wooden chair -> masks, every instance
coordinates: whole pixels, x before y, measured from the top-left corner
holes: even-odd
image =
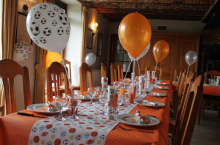
[[[68,72],[68,76],[70,80],[71,88],[73,90],[80,90],[80,86],[72,85],[71,70],[71,62],[65,59],[64,58],[64,62]],[[64,87],[65,82],[64,79],[64,75],[62,75],[61,79],[62,85],[61,83],[60,89],[62,90],[62,94],[65,90],[65,85]]]
[[[177,70],[175,70],[174,73],[174,77],[173,81],[177,81]]]
[[[49,101],[53,101],[53,91],[52,82],[54,85],[54,93],[55,97],[61,97],[62,95],[60,91],[61,77],[63,75],[64,75],[65,85],[65,94],[68,95],[66,94],[71,94],[69,87],[69,83],[68,82],[66,73],[65,69],[63,65],[57,62],[53,62],[49,68],[48,67],[47,74],[47,96]]]
[[[106,77],[107,76],[106,73],[106,67],[102,62],[101,65],[101,77]]]
[[[124,79],[123,68],[121,64],[119,62],[118,64],[118,81],[120,81],[120,82]]]
[[[86,92],[88,88],[87,87],[87,71],[89,74],[89,87],[92,88],[93,88],[92,72],[92,70],[90,66],[88,66],[84,61],[80,67],[80,89],[81,93],[84,92]]]
[[[172,143],[174,145],[189,145],[191,140],[195,124],[198,112],[199,112],[199,107],[202,99],[203,91],[203,87],[204,77],[201,75],[197,77],[197,78],[192,84],[192,82],[188,85],[192,87],[190,88],[188,93],[187,94],[182,108],[182,112],[180,116],[180,121],[178,125],[177,126]]]
[[[158,79],[161,80],[162,78],[162,69],[158,67],[156,69],[155,77],[156,75]],[[145,70],[145,74],[147,74],[147,71],[155,71],[155,67],[157,66],[149,66],[151,67],[146,67]]]
[[[192,82],[193,84],[195,76],[195,72],[191,73],[191,74],[187,80],[187,82],[186,82],[182,97],[181,101],[180,102],[179,108],[178,108],[176,120],[172,119],[169,121],[170,129],[169,127],[169,132],[172,133],[173,133],[173,132],[176,128],[177,125],[180,121],[180,116],[182,112],[183,108],[183,104],[185,103],[187,94],[191,88],[190,83]]]
[[[177,90],[174,92],[173,97],[172,107],[171,112],[173,115],[172,114],[172,119],[176,120],[177,112],[178,112],[178,108],[181,98],[183,92],[183,88],[186,76],[186,70],[184,70],[181,74],[179,79],[178,81]]]
[[[220,100],[219,98],[220,96],[213,96],[209,95],[205,95],[203,96],[202,107],[202,118],[203,120],[204,116],[205,103],[218,104],[218,119],[220,116]],[[210,70],[212,71],[205,72],[204,77],[204,84],[206,84],[207,80],[207,76],[209,75],[212,77],[210,78],[216,80],[216,76],[220,76],[220,72],[214,70]],[[199,118],[200,120],[200,117]]]
[[[116,82],[114,81],[118,81],[117,78],[117,74],[116,67],[112,62],[110,68],[111,79],[111,83]]]
[[[10,114],[10,105],[11,107],[12,113],[16,112],[15,103],[15,98],[14,93],[15,95],[14,79],[17,75],[21,75],[23,78],[23,84],[24,102],[24,107],[27,108],[27,106],[32,104],[31,99],[30,87],[29,76],[28,68],[26,66],[22,67],[16,62],[12,60],[6,59],[0,61],[0,77],[2,77],[4,88],[5,95],[6,99],[6,110],[7,114]]]

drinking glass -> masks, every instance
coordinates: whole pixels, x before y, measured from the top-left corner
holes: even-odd
[[[102,94],[103,95],[99,95],[99,102],[101,105],[102,107],[103,105],[103,112],[100,113],[100,115],[105,115],[105,108],[104,108],[107,103],[107,97],[106,96]]]
[[[94,93],[91,91],[95,88],[88,88],[88,93],[90,97],[90,102],[87,103],[92,104],[92,99],[94,96],[93,97]]]
[[[98,86],[93,88],[95,88],[95,92],[92,96],[91,94],[91,99],[90,104],[92,104],[93,100],[94,97],[98,96],[101,91],[100,92],[100,87]]]
[[[212,85],[213,85],[213,79],[208,79],[209,84]]]
[[[70,99],[70,106],[72,107],[73,111],[73,115],[69,117],[73,119],[77,119],[80,118],[76,115],[76,111],[81,103],[82,98],[79,91],[78,90],[76,94],[73,94],[72,98],[71,96]]]
[[[59,111],[59,115],[57,119],[55,120],[61,121],[65,121],[66,119],[62,117],[62,112],[64,107],[66,107],[68,102],[69,98],[65,96],[66,97],[60,98],[55,98],[55,104],[56,106]]]

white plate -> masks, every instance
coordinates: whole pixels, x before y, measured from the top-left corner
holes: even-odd
[[[168,87],[157,86],[156,88],[158,89],[162,89],[167,90],[170,88]]]
[[[141,115],[141,118],[145,118],[146,121],[147,119],[149,123],[145,123],[141,124],[143,123],[139,123],[135,120],[137,119],[129,119],[125,118],[125,116],[131,118],[132,118],[136,115],[134,114],[123,114],[116,116],[116,117],[115,119],[120,122],[125,124],[139,126],[153,126],[159,124],[160,122],[158,119],[150,116],[145,115]]]
[[[90,101],[91,99],[90,95],[84,95],[83,99],[81,100],[84,101]],[[94,101],[98,100],[98,98],[96,97],[94,97],[93,100]]]
[[[153,95],[152,93],[150,94],[146,94],[152,96],[157,96],[161,97],[166,96],[166,94],[157,92],[153,92]]]
[[[157,83],[160,85],[170,85],[167,83]]]
[[[156,101],[152,101],[156,104],[154,105],[146,103],[150,101],[148,100],[135,100],[135,102],[143,106],[154,107],[161,107],[165,106],[165,104],[161,102]]]
[[[41,113],[50,114],[58,113],[59,112],[57,108],[55,106],[51,108],[49,108],[45,107],[49,104],[43,103],[39,103],[41,104],[34,104],[27,106],[27,109],[32,111]],[[38,110],[35,109],[37,108],[41,108],[42,106],[42,109]]]

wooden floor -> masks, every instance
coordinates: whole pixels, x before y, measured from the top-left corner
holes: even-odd
[[[195,126],[192,138],[191,143],[190,145],[220,145],[220,117],[218,120],[217,115],[217,111],[209,110],[205,110],[205,113],[203,121],[202,119],[200,125],[195,125]]]

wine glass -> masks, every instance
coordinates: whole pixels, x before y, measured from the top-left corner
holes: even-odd
[[[107,103],[107,97],[106,96],[102,94],[103,95],[99,95],[99,102],[101,105],[102,107],[103,105],[103,112],[100,113],[100,115],[105,115],[105,108],[104,108]]]
[[[69,97],[64,96],[66,97],[60,98],[55,98],[55,105],[57,108],[59,112],[59,115],[57,119],[55,120],[61,121],[65,121],[66,119],[62,117],[62,112],[64,107],[66,107],[69,99],[67,98]]]
[[[93,88],[95,88],[95,92],[92,96],[91,94],[91,99],[90,104],[92,104],[93,100],[93,98],[97,96],[98,95],[100,95],[98,94],[102,91],[100,91],[100,87],[98,86]]]
[[[70,116],[70,118],[75,119],[76,119],[80,118],[76,115],[76,111],[81,103],[82,97],[81,99],[80,93],[81,92],[77,91],[77,94],[73,94],[73,97],[71,97],[69,103],[70,101],[70,106],[71,106],[73,110],[73,114],[74,115]]]

